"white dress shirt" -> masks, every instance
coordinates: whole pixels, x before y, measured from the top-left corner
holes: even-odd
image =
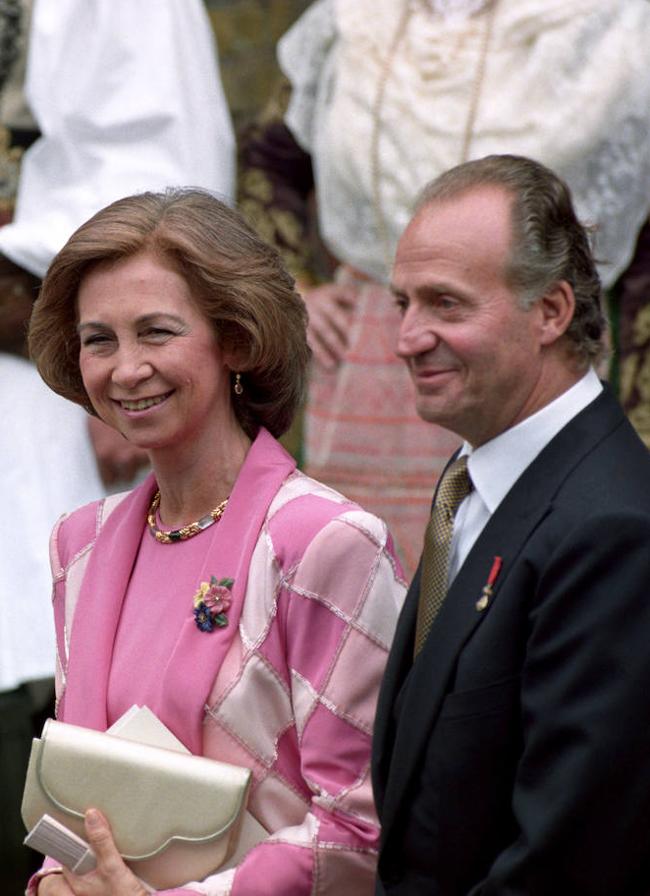
[[[467,442],[463,445],[460,455],[468,455],[468,469],[474,488],[460,506],[456,515],[450,552],[449,581],[453,580],[475,542],[492,515],[520,476],[561,429],[598,396],[603,387],[594,370],[590,368],[583,378],[557,398],[537,412],[474,450]]]

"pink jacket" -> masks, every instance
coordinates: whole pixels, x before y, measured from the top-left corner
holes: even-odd
[[[228,626],[206,634],[196,628],[191,605],[166,675],[164,723],[195,753],[252,768],[254,780],[249,809],[271,834],[251,850],[238,867],[172,892],[210,896],[302,896],[360,896],[372,893],[378,833],[369,777],[370,742],[378,688],[405,586],[384,523],[300,472],[284,450],[264,429],[251,447],[221,522],[214,528],[201,579],[213,574],[234,579]],[[125,593],[155,483],[152,476],[134,491],[91,504],[61,519],[52,534],[51,547],[58,654],[57,682],[58,716],[65,721],[102,730],[107,727],[106,698],[112,646]]]

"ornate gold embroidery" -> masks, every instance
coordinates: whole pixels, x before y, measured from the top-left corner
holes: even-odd
[[[249,197],[253,197],[265,203],[269,203],[273,197],[273,187],[270,179],[262,169],[256,168],[250,168],[242,174],[242,190],[245,195]]]
[[[619,372],[619,389],[621,402],[626,404],[631,400],[634,391],[637,372],[640,360],[639,356],[635,354],[631,354],[621,361]]]
[[[641,404],[628,412],[628,416],[631,423],[646,446],[650,449],[650,406]]]
[[[636,379],[636,386],[643,402],[647,404],[650,403],[650,353],[644,357],[643,362],[640,367]]]
[[[271,218],[267,209],[258,200],[250,198],[242,198],[239,203],[239,210],[248,222],[255,230],[261,238],[277,247],[275,238],[276,232],[275,226]]]
[[[647,304],[638,311],[633,323],[633,343],[638,346],[642,345],[650,340],[650,304]],[[650,300],[650,296],[647,298]]]
[[[293,248],[299,246],[302,233],[302,228],[296,215],[287,210],[276,208],[270,208],[270,216],[277,229],[278,232],[283,241]]]
[[[21,147],[11,146],[11,139],[9,130],[4,126],[0,126],[0,208],[4,222],[10,219],[13,213],[23,151]]]

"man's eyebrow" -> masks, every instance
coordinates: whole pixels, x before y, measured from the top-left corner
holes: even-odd
[[[465,293],[464,289],[450,281],[439,280],[419,284],[411,291],[413,295],[421,300],[425,300],[434,299],[442,295],[452,294],[456,296],[462,297]],[[396,297],[408,298],[407,294],[393,285],[388,287]]]

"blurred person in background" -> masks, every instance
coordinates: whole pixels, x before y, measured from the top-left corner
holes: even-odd
[[[0,527],[0,890],[7,896],[18,896],[24,892],[25,881],[38,858],[36,854],[21,845],[26,833],[20,815],[23,785],[32,738],[41,730],[43,717],[49,713],[53,690],[55,646],[50,597],[51,589],[47,546],[50,529],[69,503],[85,503],[102,495],[104,490],[98,474],[88,433],[86,413],[45,388],[32,365],[24,359],[0,352],[0,418],[3,422],[0,438],[0,494],[3,506]]]
[[[307,471],[347,493],[388,521],[409,572],[414,571],[429,510],[431,489],[458,437],[417,419],[408,374],[393,352],[398,316],[386,285],[397,239],[409,219],[415,197],[425,182],[460,162],[494,152],[522,153],[550,165],[569,182],[580,218],[596,228],[596,252],[605,286],[616,284],[624,309],[635,308],[640,315],[634,326],[623,326],[629,344],[637,337],[636,352],[624,369],[630,415],[641,430],[644,413],[634,407],[650,390],[643,388],[643,351],[649,347],[646,304],[650,279],[650,248],[645,230],[628,279],[619,279],[634,257],[637,238],[650,209],[650,79],[650,4],[645,0],[436,0],[406,0],[316,0],[280,42],[277,54],[291,91],[284,121],[276,107],[246,134],[242,151],[241,208],[261,234],[277,243],[300,282],[310,315],[310,339],[315,358],[305,419],[305,463]],[[317,218],[321,286],[314,280],[312,199]]]

